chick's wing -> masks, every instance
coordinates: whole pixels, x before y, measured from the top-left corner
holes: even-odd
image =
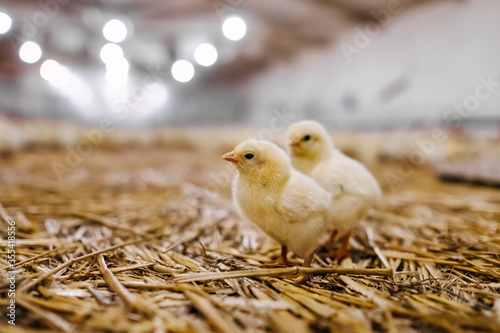
[[[291,224],[300,223],[306,223],[312,219],[322,219],[328,209],[328,206],[331,202],[331,195],[315,184],[313,180],[307,177],[300,175],[294,175],[283,190],[281,194],[280,199],[275,206],[277,213],[281,214],[287,222]]]
[[[378,191],[378,185],[373,177],[363,165],[356,161],[344,155],[342,158],[331,159],[317,167],[314,171],[314,177],[322,187],[329,191],[335,198],[344,193],[362,195],[372,195],[373,193]]]

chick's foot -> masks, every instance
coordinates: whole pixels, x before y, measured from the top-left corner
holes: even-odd
[[[304,256],[304,262],[303,267],[310,267],[312,263],[314,256],[314,252],[311,252]],[[310,275],[308,274],[301,274],[295,281],[295,285],[297,286],[309,281]]]
[[[298,286],[303,284],[309,281],[309,277],[310,278],[308,274],[303,274],[296,278],[295,283],[294,281],[295,286]]]
[[[292,267],[297,265],[297,264],[288,260],[287,255],[287,250],[288,250],[287,246],[283,245],[281,249],[281,253],[280,257],[276,263],[264,264],[260,265],[261,268],[273,268]]]

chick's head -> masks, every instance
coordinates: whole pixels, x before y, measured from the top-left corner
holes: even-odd
[[[248,140],[243,142],[236,146],[234,150],[223,155],[222,158],[232,163],[237,169],[240,175],[262,181],[271,180],[274,182],[289,177],[291,169],[291,162],[289,158],[282,149],[278,147],[274,144],[269,142],[252,140]]]
[[[287,130],[288,148],[292,156],[308,157],[313,158],[327,154],[333,149],[333,143],[328,133],[324,127],[316,121],[310,120],[298,122],[289,126]]]

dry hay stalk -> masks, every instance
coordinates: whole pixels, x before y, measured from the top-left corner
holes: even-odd
[[[174,275],[174,282],[180,282],[203,281],[227,279],[245,277],[279,276],[284,275],[315,274],[321,275],[332,274],[357,275],[369,275],[392,276],[394,272],[390,269],[366,269],[346,268],[330,267],[326,268],[322,267],[302,267],[296,266],[292,267],[271,269],[257,269],[241,271],[237,271],[214,273],[197,273]]]

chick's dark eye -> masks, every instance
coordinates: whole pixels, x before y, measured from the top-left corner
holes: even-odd
[[[245,158],[249,160],[253,159],[254,158],[254,154],[250,153],[248,153],[244,155]]]
[[[309,135],[307,135],[303,137],[304,142],[305,141],[309,141],[311,138],[311,136]]]

